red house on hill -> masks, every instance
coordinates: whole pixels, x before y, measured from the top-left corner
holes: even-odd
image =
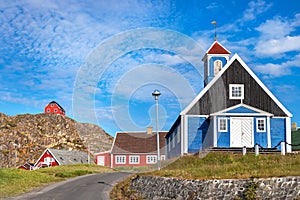
[[[156,133],[138,132],[117,132],[115,139],[113,143],[111,151],[103,152],[96,154],[96,163],[99,165],[111,167],[111,168],[123,166],[146,166],[158,163],[157,162],[157,138]],[[160,150],[161,160],[165,160],[165,137],[168,132],[166,131],[159,131],[160,141]]]
[[[50,113],[62,115],[65,115],[65,111],[57,102],[53,101],[52,100],[49,104],[48,103],[44,109],[45,114],[46,113]]]
[[[35,170],[43,167],[47,167],[60,165],[81,164],[85,164],[89,163],[89,158],[87,153],[82,151],[71,151],[59,149],[49,148],[47,148],[37,160],[35,164],[25,163],[25,164],[18,167],[18,168],[28,170]]]

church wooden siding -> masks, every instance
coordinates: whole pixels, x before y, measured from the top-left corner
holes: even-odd
[[[236,59],[232,64],[212,86],[188,112],[187,115],[207,115],[227,108],[238,104],[242,101],[229,99],[229,84],[244,84],[244,98],[243,103],[254,107],[267,112],[272,113],[276,116],[286,117],[287,116],[281,108],[274,101],[263,89],[256,81],[245,69]]]

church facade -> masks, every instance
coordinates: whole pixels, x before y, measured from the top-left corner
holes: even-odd
[[[236,54],[230,58],[230,52],[216,40],[207,51],[202,60],[204,63],[204,88],[180,114],[166,136],[166,152],[167,158],[177,157],[186,154],[195,153],[213,147],[223,147],[227,148],[246,147],[253,147],[257,144],[264,148],[272,148],[282,141],[286,142],[286,151],[291,152],[291,133],[291,119],[292,115],[284,106],[270,91],[245,63],[240,57]]]

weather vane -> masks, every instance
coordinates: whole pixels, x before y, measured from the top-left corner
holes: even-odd
[[[215,33],[214,40],[217,41],[216,31],[217,23],[215,20],[210,23],[213,24],[215,28]]]

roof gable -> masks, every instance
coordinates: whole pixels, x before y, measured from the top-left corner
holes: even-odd
[[[226,109],[220,111],[215,113],[211,114],[212,116],[217,115],[242,115],[240,114],[246,115],[263,116],[273,116],[273,114],[269,113],[264,111],[242,103],[237,105],[236,105]]]
[[[56,104],[59,108],[60,110],[65,111],[62,106],[61,106],[55,101],[51,101],[47,106],[51,104]]]
[[[157,138],[156,133],[148,134],[145,132],[117,132],[116,135],[112,148],[111,153],[113,154],[120,153],[124,154],[139,153],[156,153],[157,151]],[[160,139],[160,149],[164,149],[165,145],[165,136],[167,133],[165,130],[164,132],[160,131],[159,133]],[[162,153],[165,150],[161,150]]]
[[[49,152],[54,156],[55,160],[59,162],[60,166],[61,165],[75,164],[88,163],[88,155],[86,152],[80,151],[72,151],[57,149],[49,149]]]
[[[252,71],[243,61],[236,53],[222,69],[217,76],[212,79],[209,83],[196,97],[180,114],[183,115],[189,114],[193,115],[197,114],[206,115],[220,111],[240,103],[240,100],[229,100],[229,91],[228,84],[245,84],[245,89],[247,92],[244,100],[244,103],[253,107],[263,110],[267,112],[272,113],[277,116],[285,116],[292,117],[292,115],[278,100],[258,78]],[[246,79],[250,82],[245,83]],[[257,94],[257,98],[253,96]]]
[[[217,41],[215,41],[207,51],[206,54],[231,54],[231,52],[229,51],[224,47]]]
[[[35,164],[36,166],[40,160],[46,152],[49,152],[53,158],[57,161],[59,165],[78,164],[84,163],[88,163],[88,155],[86,152],[80,151],[69,151],[60,149],[48,148],[50,149],[46,149],[40,157]]]

